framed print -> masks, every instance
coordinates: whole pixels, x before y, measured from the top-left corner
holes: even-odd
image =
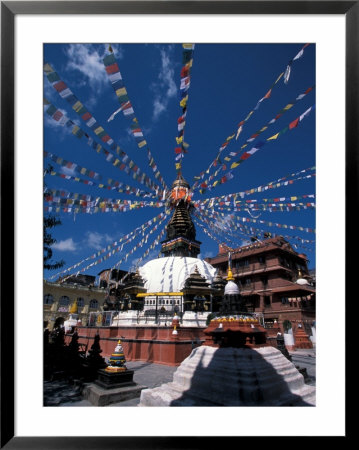
[[[358,1],[292,1],[193,1],[33,2],[1,1],[1,380],[1,446],[5,448],[182,448],[226,442],[229,437],[346,437],[346,299],[354,281],[346,274],[353,251],[354,221],[348,216],[357,202],[358,182]],[[293,369],[301,387],[276,396],[264,387],[269,376],[249,369],[245,388],[233,389],[231,363],[243,368],[236,358],[210,359],[205,355],[223,348],[259,352],[274,348],[274,360],[263,358],[277,382],[289,387]],[[119,383],[118,390],[133,384],[121,385],[121,373],[144,370],[142,393],[134,403],[102,400],[114,392],[88,376],[92,362],[103,383]],[[187,391],[171,379],[175,369],[192,358],[199,358]],[[62,378],[81,381],[82,397],[68,401],[60,396]],[[174,368],[162,379],[150,371],[151,365]],[[202,394],[208,385],[217,386],[223,398]],[[61,348],[82,350],[71,356]],[[56,389],[48,388],[57,376],[60,380]],[[287,369],[274,365],[277,356]]]

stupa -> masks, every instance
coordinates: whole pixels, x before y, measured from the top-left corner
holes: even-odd
[[[69,317],[64,323],[65,333],[69,333],[73,332],[78,324],[78,317],[79,319],[78,311],[77,298],[73,303],[69,311]]]
[[[135,275],[127,278],[122,287],[121,295],[131,299],[131,309],[126,308],[126,312],[121,312],[113,319],[113,325],[149,324],[163,325],[170,322],[171,318],[175,312],[181,316],[182,325],[188,326],[205,327],[207,317],[210,312],[211,294],[216,291],[211,286],[216,270],[207,262],[199,258],[201,241],[196,240],[196,231],[191,217],[191,213],[194,207],[191,201],[191,193],[189,183],[179,174],[167,197],[167,209],[173,211],[171,218],[166,227],[166,237],[162,242],[161,257],[154,259],[139,267]]]
[[[248,313],[239,311],[241,304],[240,292],[232,277],[231,267],[229,267],[222,312],[213,318],[205,332],[206,340],[203,345],[195,349],[181,364],[174,374],[173,381],[152,389],[146,389],[141,392],[140,406],[315,406],[315,387],[304,384],[304,377],[282,352],[266,343],[266,332],[255,317]]]

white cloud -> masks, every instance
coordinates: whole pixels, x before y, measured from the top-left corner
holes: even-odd
[[[87,232],[86,235],[86,240],[85,245],[96,250],[100,250],[102,248],[107,244],[113,242],[115,239],[107,234],[103,234],[96,232]]]
[[[169,46],[166,48],[160,48],[161,63],[161,67],[158,76],[158,81],[153,84],[152,88],[154,92],[153,111],[153,119],[157,120],[160,115],[167,109],[170,99],[176,96],[177,92],[177,87],[175,81],[174,63],[171,57],[173,46]]]
[[[72,238],[68,238],[68,239],[57,242],[52,245],[52,248],[61,251],[75,251],[77,250],[77,246],[73,240]]]
[[[109,81],[103,64],[103,59],[107,52],[108,45],[99,46],[95,46],[91,44],[70,44],[66,50],[66,54],[69,59],[65,70],[72,70],[82,73],[83,79],[78,80],[78,84],[82,86],[85,80],[94,91],[102,90],[103,86]],[[123,59],[123,49],[117,45],[112,45],[112,48],[117,59]],[[92,102],[95,101],[93,97]]]

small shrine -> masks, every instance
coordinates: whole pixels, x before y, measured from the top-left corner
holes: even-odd
[[[174,374],[173,381],[152,389],[143,390],[141,394],[140,406],[315,406],[315,388],[304,383],[304,378],[291,361],[283,355],[281,351],[266,343],[266,331],[252,314],[238,311],[242,306],[238,286],[234,284],[229,261],[227,282],[224,293],[222,312],[211,320],[208,327],[204,331],[206,338],[203,345],[194,349],[190,355],[184,360]]]

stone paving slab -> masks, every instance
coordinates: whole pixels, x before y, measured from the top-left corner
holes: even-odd
[[[173,373],[177,370],[177,366],[170,366],[142,361],[127,361],[126,365],[128,369],[134,370],[134,374],[133,381],[140,385],[150,388],[157,387],[164,383],[172,381],[173,377]],[[67,401],[59,402],[57,406],[65,407],[88,406],[92,407],[93,405],[87,400],[83,399],[81,400],[77,397],[75,401]],[[110,404],[109,407],[120,406],[138,406],[140,399],[139,397],[124,401]]]
[[[174,372],[177,370],[177,366],[170,366],[142,361],[129,361],[125,363],[128,368],[135,371],[133,380],[140,385],[146,386],[150,389],[172,381]],[[48,407],[52,401],[52,406],[69,407],[93,406],[89,401],[84,399],[79,395],[78,391],[64,382],[58,382],[54,383],[45,383],[44,395],[49,403]],[[298,349],[289,352],[293,359],[293,363],[307,369],[307,372],[311,379],[307,384],[315,385],[315,349]],[[107,407],[115,407],[138,406],[139,402],[139,398],[136,398],[117,403],[112,403]]]

